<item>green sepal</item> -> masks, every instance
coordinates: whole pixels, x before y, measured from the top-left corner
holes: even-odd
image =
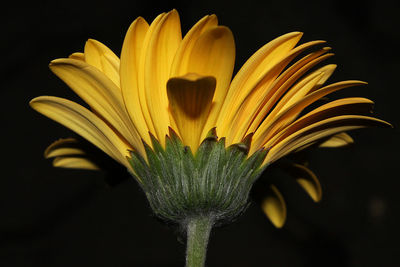
[[[213,140],[217,141],[218,139],[218,137],[216,131],[216,127],[213,127],[207,134],[204,140],[203,141],[203,142],[209,140]]]
[[[159,153],[164,153],[164,150],[162,146],[156,137],[150,132],[149,133],[150,137],[154,152],[158,154]],[[142,142],[144,142],[143,140]]]
[[[248,196],[252,186],[261,173],[263,160],[267,154],[267,150],[260,150],[248,157],[248,153],[251,142],[251,135],[245,138],[241,143],[226,147],[224,138],[217,139],[215,129],[211,129],[194,155],[189,147],[184,145],[177,134],[170,128],[169,134],[166,138],[165,150],[157,139],[151,135],[152,147],[143,142],[146,154],[146,159],[135,151],[131,151],[131,156],[129,160],[154,212],[159,217],[164,220],[182,224],[189,218],[200,216],[207,216],[211,218],[218,224],[233,220],[243,212],[248,205]]]
[[[237,143],[230,146],[232,146],[237,148],[241,150],[247,155],[250,149],[251,141],[252,141],[253,133],[249,133],[240,143]]]

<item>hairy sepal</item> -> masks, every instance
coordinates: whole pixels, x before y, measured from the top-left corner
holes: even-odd
[[[241,143],[225,147],[225,138],[218,139],[215,133],[215,129],[212,129],[203,141],[194,155],[188,146],[184,146],[177,134],[172,129],[166,139],[164,150],[156,138],[152,137],[152,148],[144,143],[147,161],[138,152],[132,151],[130,161],[140,184],[148,199],[151,207],[157,216],[166,221],[183,224],[190,218],[201,216],[207,216],[213,219],[214,224],[223,224],[233,220],[243,212],[248,205],[248,196],[252,186],[265,167],[262,163],[268,151],[261,150],[248,157],[248,148],[251,142],[248,137]]]

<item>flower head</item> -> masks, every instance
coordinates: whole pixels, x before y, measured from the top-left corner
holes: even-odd
[[[301,32],[294,32],[283,35],[266,44],[251,56],[232,79],[235,59],[235,45],[232,33],[226,26],[219,26],[216,15],[206,16],[196,23],[182,39],[178,12],[174,10],[159,15],[150,25],[140,16],[130,26],[125,37],[120,58],[102,43],[91,39],[87,41],[83,53],[73,53],[69,58],[55,59],[50,64],[50,69],[84,100],[91,109],[59,97],[43,96],[33,99],[30,104],[37,111],[73,130],[130,170],[142,186],[157,214],[166,219],[181,221],[190,214],[212,212],[218,220],[228,214],[229,220],[242,212],[247,204],[247,196],[251,186],[263,169],[284,156],[316,144],[327,146],[338,146],[351,142],[351,138],[344,132],[369,126],[390,125],[383,121],[369,116],[374,102],[358,96],[331,101],[304,113],[306,108],[333,92],[353,86],[364,85],[365,82],[353,80],[324,85],[337,66],[331,64],[316,68],[323,61],[333,55],[323,41],[312,41],[296,46],[302,36]],[[68,139],[59,141],[48,148],[45,155],[55,158],[55,166],[95,169],[96,165],[87,158],[83,150],[73,145],[76,141]],[[282,197],[274,185],[271,190],[278,196],[262,205],[277,226],[282,215],[276,212],[276,200]],[[298,180],[299,184],[316,200],[318,200],[318,181],[308,172],[310,179]],[[307,169],[297,165],[297,169],[307,173]]]

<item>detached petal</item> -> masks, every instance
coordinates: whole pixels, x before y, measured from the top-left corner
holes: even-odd
[[[206,77],[195,74],[187,74],[187,75],[170,79],[167,84],[167,90],[170,108],[173,117],[175,121],[184,144],[189,146],[194,154],[196,152],[201,140],[200,138],[211,107],[213,96],[215,91],[216,81],[214,77],[208,76]]]

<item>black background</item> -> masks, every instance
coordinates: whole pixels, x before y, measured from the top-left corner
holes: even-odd
[[[302,42],[319,39],[326,40],[337,55],[328,61],[339,65],[331,81],[358,79],[368,81],[369,86],[351,89],[335,96],[364,96],[375,100],[375,115],[391,122],[396,128],[362,130],[352,133],[357,143],[349,148],[313,151],[308,156],[310,166],[320,178],[324,190],[322,203],[315,204],[289,179],[278,179],[288,204],[288,221],[282,230],[274,229],[255,203],[236,223],[213,231],[206,266],[400,266],[399,225],[399,130],[399,52],[400,42],[398,10],[394,1],[247,1],[231,2],[205,1],[192,2],[116,1],[105,1],[35,1],[28,4],[15,0],[9,7],[2,7],[1,26],[1,103],[0,108],[1,130],[0,231],[0,266],[183,266],[185,246],[178,241],[174,232],[153,217],[142,192],[133,179],[126,179],[112,187],[106,187],[105,180],[111,175],[115,179],[127,177],[123,169],[111,173],[56,169],[42,155],[44,148],[59,137],[74,136],[70,131],[31,110],[28,105],[29,100],[38,95],[55,95],[77,100],[76,96],[47,69],[49,61],[83,49],[84,42],[91,37],[104,43],[119,54],[126,29],[137,16],[143,16],[149,23],[159,13],[175,8],[179,10],[184,33],[205,14],[217,13],[220,23],[231,28],[235,37],[237,52],[236,69],[242,65],[249,56],[265,43],[282,34],[296,30],[305,32]],[[277,175],[268,170],[264,177]]]

